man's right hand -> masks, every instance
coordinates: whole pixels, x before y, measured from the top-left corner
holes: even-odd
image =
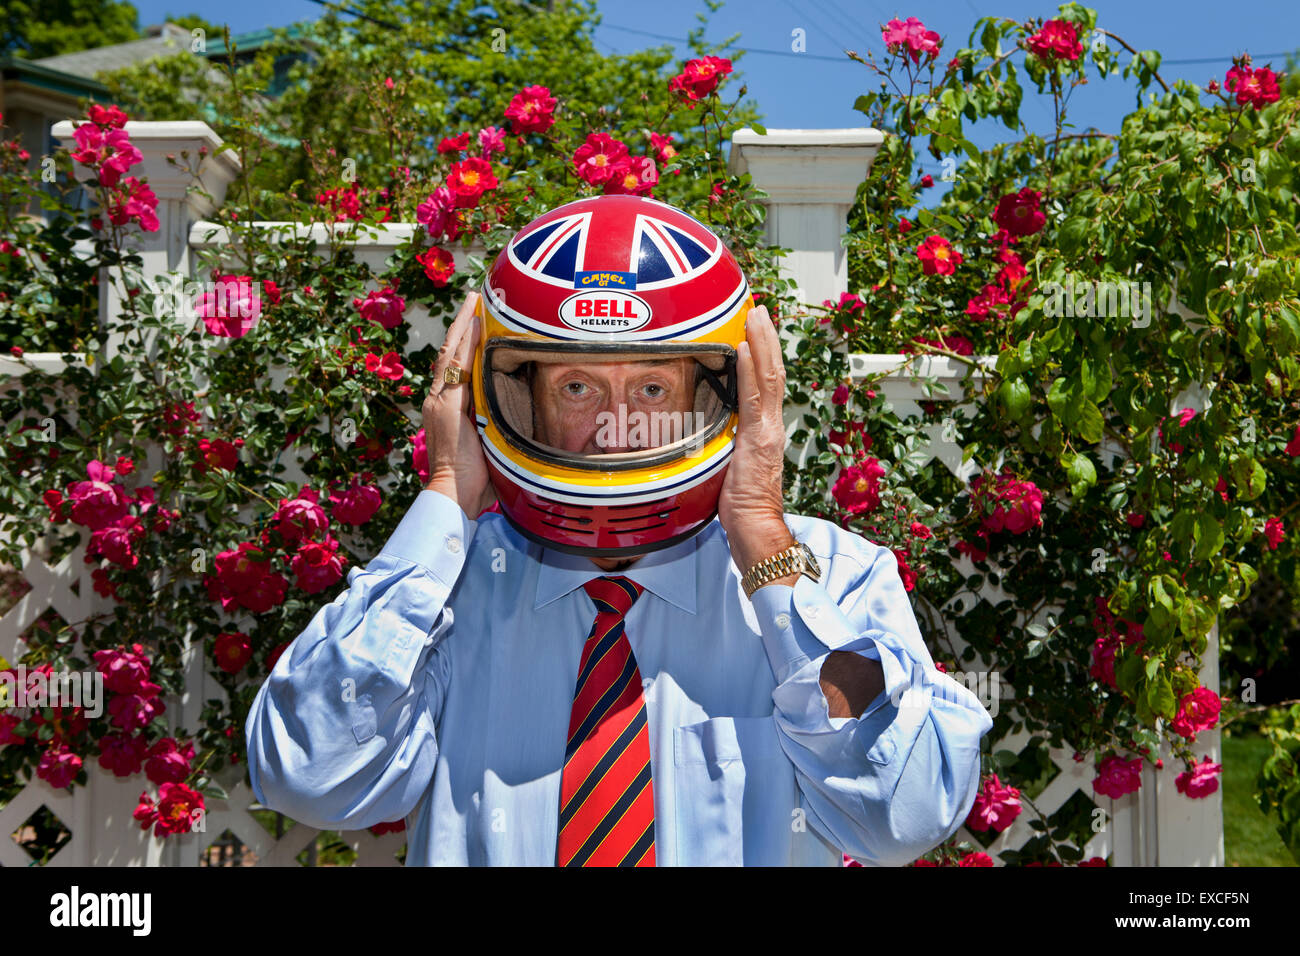
[[[434,368],[433,381],[421,408],[431,475],[424,488],[438,492],[456,501],[469,518],[474,519],[498,499],[489,479],[487,465],[475,424],[469,415],[472,383],[464,378],[459,386],[444,383],[444,370],[453,362],[471,375],[479,373],[472,366],[481,331],[475,308],[479,298],[478,293],[470,292],[447,333]]]

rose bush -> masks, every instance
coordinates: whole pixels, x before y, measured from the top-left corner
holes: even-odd
[[[791,438],[812,443],[807,463],[791,475],[791,511],[822,515],[893,548],[933,655],[951,671],[996,670],[1015,696],[1004,695],[988,742],[1021,728],[1034,735],[1027,752],[992,751],[967,829],[991,836],[990,793],[1014,784],[1036,835],[1003,861],[1077,863],[1093,835],[1088,807],[1073,799],[1052,815],[1038,813],[1031,800],[1053,772],[1044,745],[1095,760],[1094,793],[1117,799],[1140,788],[1144,762],[1160,767],[1163,743],[1184,768],[1176,786],[1191,800],[1215,792],[1219,767],[1197,749],[1197,732],[1219,726],[1219,709],[1243,707],[1232,688],[1201,687],[1197,675],[1215,619],[1232,614],[1263,570],[1300,589],[1294,537],[1289,531],[1300,494],[1300,311],[1292,168],[1300,153],[1295,80],[1243,56],[1205,87],[1163,81],[1156,51],[1139,51],[1097,27],[1096,12],[1069,2],[1054,16],[1027,22],[981,17],[963,47],[909,19],[881,26],[887,56],[850,54],[866,74],[857,106],[887,136],[850,216],[848,294],[799,322],[798,361],[788,366],[791,399],[824,410]],[[901,417],[877,382],[849,376],[851,352],[943,355],[966,375],[962,385],[976,401],[958,411],[939,394],[922,403],[921,419]],[[1154,95],[1111,132],[1068,126],[1070,91],[1099,79],[1123,79]],[[966,482],[918,448],[938,435],[957,445],[974,472]],[[1050,130],[1032,130],[1020,116],[1029,96],[1039,96],[1054,122]],[[984,150],[971,141],[972,124],[1002,124],[1008,141]],[[1282,631],[1219,636],[1279,649]],[[965,643],[952,641],[941,609],[963,593],[965,610],[950,621]],[[1285,775],[1273,773],[1273,808],[1287,812]],[[952,185],[938,202],[923,196],[935,178]],[[995,604],[980,592],[991,585],[1006,598]],[[919,540],[908,533],[917,522],[934,536]],[[1193,384],[1210,400],[1191,408]],[[978,851],[968,845],[930,855]],[[977,356],[992,357],[980,378]]]
[[[1177,785],[1192,800],[1213,792],[1218,767],[1194,752],[1195,734],[1216,725],[1219,689],[1199,687],[1196,667],[1215,617],[1238,604],[1264,565],[1294,575],[1296,546],[1284,523],[1300,498],[1300,342],[1289,171],[1300,154],[1293,83],[1242,58],[1217,94],[1181,82],[1129,116],[1118,133],[1064,133],[1067,92],[1093,72],[1162,86],[1158,56],[1094,44],[1096,14],[1070,3],[1044,23],[985,18],[945,65],[945,39],[912,17],[881,26],[889,60],[857,57],[880,90],[857,101],[876,127],[890,131],[850,218],[850,293],[811,311],[795,300],[763,238],[761,198],[747,178],[726,175],[717,148],[745,115],[721,100],[733,64],[703,51],[645,94],[655,109],[578,113],[551,87],[523,82],[491,118],[444,132],[432,157],[415,163],[407,79],[374,75],[365,85],[379,142],[366,144],[359,182],[340,179],[338,150],[303,143],[304,189],[269,189],[248,126],[228,135],[245,172],[215,216],[232,241],[204,266],[213,283],[183,317],[160,304],[159,277],[143,274],[131,237],[158,224],[119,109],[97,107],[56,161],[95,195],[88,222],[67,201],[54,226],[4,219],[0,322],[14,349],[64,351],[71,364],[55,377],[31,368],[1,400],[10,452],[0,472],[4,514],[15,517],[0,555],[16,564],[18,545],[46,536],[59,554],[84,541],[97,591],[114,610],[30,639],[26,667],[102,670],[110,698],[101,718],[54,710],[21,720],[0,715],[0,801],[35,773],[57,786],[86,783],[90,756],[106,774],[147,777],[135,819],[159,836],[187,832],[201,809],[242,773],[242,725],[257,686],[327,597],[388,538],[428,473],[418,420],[434,349],[412,347],[407,313],[417,306],[448,320],[487,260],[457,268],[451,249],[480,241],[492,257],[524,222],[576,196],[629,191],[680,205],[723,235],[800,358],[787,367],[791,403],[827,409],[792,437],[816,446],[804,469],[790,469],[789,511],[830,518],[892,549],[937,664],[950,672],[987,661],[1017,693],[998,713],[989,743],[1021,726],[1035,736],[1023,753],[991,752],[968,828],[991,837],[1024,816],[1037,835],[1003,862],[1080,865],[1092,818],[1076,807],[1045,818],[1031,800],[1048,770],[1045,745],[1094,756],[1097,793],[1119,797],[1141,786],[1137,770],[1166,741],[1186,768]],[[977,354],[996,357],[969,418],[929,400],[921,420],[899,418],[878,384],[849,377],[847,352],[942,354],[973,371]],[[1102,315],[1078,286],[1151,282],[1153,303],[1178,299],[1204,319]],[[193,643],[226,693],[191,727],[178,726],[162,699],[183,689],[183,661]],[[391,221],[421,226],[379,271],[357,260],[348,231]],[[979,471],[965,484],[915,451],[939,420]],[[977,602],[953,621],[969,646],[958,653],[937,613],[953,595],[999,584],[1010,600]],[[1046,138],[1021,124],[1022,75],[1052,104],[1057,128]],[[97,327],[95,279],[103,266],[120,286],[122,314]],[[1019,139],[987,151],[970,143],[966,123],[1000,119]],[[946,844],[917,865],[992,865],[980,848]],[[328,226],[323,245],[257,226],[275,217]],[[19,195],[39,192],[18,162],[0,150],[0,173]],[[931,208],[920,203],[928,161],[952,189]],[[1194,381],[1208,386],[1213,401],[1199,412],[1173,402]],[[283,480],[287,460],[307,474],[306,484]],[[55,442],[38,438],[45,419],[54,420]],[[1068,315],[1053,290],[1070,288]],[[141,473],[154,448],[162,466]]]
[[[7,534],[0,555],[17,566],[20,547],[44,537],[57,556],[82,542],[99,593],[112,610],[45,632],[30,631],[24,663],[29,674],[96,669],[104,675],[107,701],[102,716],[89,719],[80,707],[0,715],[0,804],[34,775],[57,787],[87,784],[92,761],[107,775],[146,778],[134,818],[160,838],[192,832],[206,807],[244,774],[242,745],[245,716],[261,681],[343,578],[382,546],[427,478],[428,459],[418,419],[436,349],[411,347],[410,311],[417,306],[447,320],[486,272],[483,258],[457,267],[452,244],[480,241],[493,256],[518,229],[544,211],[585,194],[633,192],[685,207],[722,234],[774,311],[794,311],[762,235],[762,212],[749,181],[727,176],[717,151],[700,149],[697,137],[722,141],[753,114],[721,99],[731,61],[706,55],[679,65],[650,99],[660,117],[615,118],[597,132],[545,86],[523,86],[492,126],[455,131],[438,145],[439,163],[418,176],[401,156],[367,182],[340,183],[329,150],[303,149],[317,164],[316,180],[297,197],[275,196],[277,212],[290,203],[295,221],[328,225],[332,238],[325,248],[264,229],[256,193],[235,187],[214,218],[230,231],[230,243],[202,263],[208,283],[194,299],[176,303],[168,276],[147,275],[132,248],[139,233],[158,228],[153,193],[134,173],[141,159],[118,107],[93,107],[55,162],[93,194],[94,207],[80,218],[69,194],[56,211],[67,219],[56,243],[34,223],[8,220],[0,316],[19,360],[27,350],[63,351],[68,368],[52,376],[32,366],[0,396],[11,451],[0,473]],[[63,267],[81,277],[107,266],[122,296],[122,312],[101,329],[92,320],[67,328],[42,326],[29,259],[50,250],[43,279],[52,289]],[[421,226],[378,273],[359,262],[340,230],[394,220]],[[165,699],[183,690],[185,653],[194,645],[227,699],[207,701],[197,726],[182,726]],[[393,130],[401,130],[403,85],[381,76],[372,83]],[[1,171],[16,193],[41,191],[16,156]],[[248,180],[257,179],[257,157],[238,131],[232,141]],[[282,478],[290,459],[308,476],[304,484]],[[206,157],[171,157],[182,173]],[[52,420],[54,442],[39,432]],[[267,385],[283,369],[284,386]],[[161,467],[143,467],[154,451]]]

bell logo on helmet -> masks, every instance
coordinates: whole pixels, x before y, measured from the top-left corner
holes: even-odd
[[[578,330],[592,332],[627,332],[642,328],[650,322],[652,315],[650,306],[640,297],[612,289],[592,289],[573,295],[562,302],[559,311],[560,318],[568,326]]]

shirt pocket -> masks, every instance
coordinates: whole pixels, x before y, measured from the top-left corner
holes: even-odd
[[[792,834],[799,821],[795,811],[799,805],[793,766],[781,747],[774,716],[758,717],[717,717],[674,729],[674,761],[677,858],[680,865],[780,865],[788,862]]]

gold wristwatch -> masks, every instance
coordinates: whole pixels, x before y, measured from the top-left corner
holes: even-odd
[[[751,568],[742,576],[741,583],[747,598],[752,597],[753,592],[759,587],[769,582],[797,572],[803,573],[815,581],[820,581],[821,570],[811,550],[804,543],[800,543],[765,559]]]

